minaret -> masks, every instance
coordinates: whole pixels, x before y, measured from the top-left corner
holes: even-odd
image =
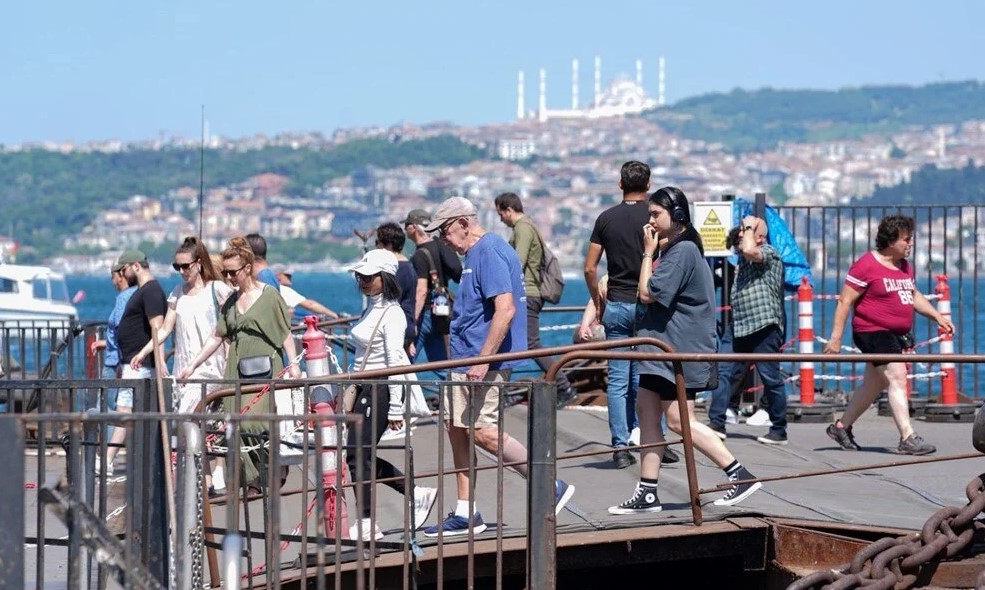
[[[578,59],[572,59],[572,110],[578,110],[578,105],[579,91],[578,87],[579,67]]]
[[[642,64],[642,60],[637,58],[636,63],[636,83],[638,87],[642,88],[643,83]]]
[[[524,91],[524,74],[523,70],[519,70],[518,74],[517,101],[517,120],[523,120],[525,116]]]
[[[659,58],[658,87],[658,100],[657,102],[658,106],[665,106],[665,60],[662,56]]]
[[[594,107],[598,108],[601,101],[601,58],[598,56],[595,57],[594,86]]]
[[[946,156],[946,145],[947,141],[946,138],[945,127],[942,126],[937,128],[938,134],[938,157],[940,161],[945,160]]]
[[[542,67],[540,70],[540,85],[539,108],[538,116],[540,121],[543,122],[547,120],[546,95],[546,70]]]

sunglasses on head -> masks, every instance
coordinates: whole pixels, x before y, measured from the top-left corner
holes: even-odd
[[[222,270],[221,272],[222,276],[228,279],[234,277],[247,266],[245,264],[239,268],[234,270]]]
[[[174,270],[179,272],[187,270],[198,260],[188,263],[184,263],[172,262],[172,266]]]

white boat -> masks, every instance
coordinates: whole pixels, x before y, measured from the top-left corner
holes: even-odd
[[[52,325],[66,324],[78,318],[78,313],[70,299],[64,275],[45,267],[0,263],[0,320],[6,328]]]

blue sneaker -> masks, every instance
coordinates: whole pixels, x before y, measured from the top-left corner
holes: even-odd
[[[425,528],[423,532],[426,537],[436,537],[442,534],[446,537],[464,535],[468,534],[470,524],[469,519],[457,515],[452,511],[441,524]],[[473,516],[471,524],[474,534],[479,534],[485,531],[487,527],[483,522],[480,514],[477,511]]]
[[[575,486],[567,484],[567,483],[561,480],[556,480],[556,499],[555,514],[558,515],[573,495],[575,491]]]

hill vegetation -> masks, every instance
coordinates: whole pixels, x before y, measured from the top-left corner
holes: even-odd
[[[890,134],[908,127],[958,123],[972,119],[985,119],[985,84],[976,81],[931,84],[919,87],[903,86],[880,86],[848,88],[835,91],[766,89],[754,91],[734,90],[729,93],[709,94],[683,100],[670,107],[649,112],[645,117],[684,137],[722,143],[727,149],[739,152],[771,149],[781,142],[813,142],[857,138],[870,134]]]
[[[0,154],[0,232],[12,231],[32,258],[43,258],[61,250],[61,235],[82,230],[98,213],[135,194],[155,196],[182,186],[199,187],[199,150],[192,149],[127,150],[119,153],[62,153],[40,150]],[[458,165],[484,157],[484,152],[453,137],[444,137],[394,142],[381,139],[354,140],[329,150],[294,149],[277,147],[246,151],[205,150],[205,189],[242,182],[255,175],[269,172],[290,177],[292,194],[304,194],[305,190],[369,165],[386,168],[414,165]]]
[[[920,205],[985,205],[985,167],[976,167],[970,160],[965,167],[958,169],[940,169],[935,166],[928,165],[913,173],[909,181],[892,187],[878,187],[872,196],[856,203],[875,206]]]

